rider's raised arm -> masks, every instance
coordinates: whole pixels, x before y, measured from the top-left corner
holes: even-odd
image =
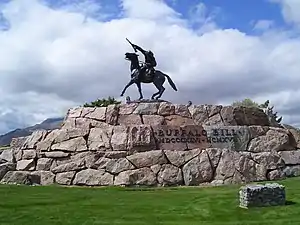
[[[135,45],[135,48],[141,52],[143,54],[145,54],[147,52],[139,46]]]

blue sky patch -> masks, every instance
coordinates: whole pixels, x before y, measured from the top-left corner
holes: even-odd
[[[200,15],[195,14],[198,4],[204,4],[206,9],[204,16],[209,17],[221,28],[225,29],[228,28],[234,28],[249,34],[255,34],[254,28],[256,23],[261,20],[268,21],[272,21],[273,26],[288,28],[282,17],[279,4],[272,3],[267,0],[225,0],[227,1],[221,0],[164,0],[167,4],[182,15],[182,18],[192,21],[193,19],[197,21],[197,16],[199,21],[201,20]],[[61,8],[67,8],[74,11],[80,11],[88,17],[104,21],[108,21],[114,19],[119,18],[121,13],[121,0],[43,0],[43,2],[52,8],[56,9]],[[0,16],[0,29],[4,30],[9,27],[8,20],[7,22],[1,13]],[[10,0],[0,0],[0,5],[7,3]],[[193,27],[201,26],[201,23],[195,23]]]

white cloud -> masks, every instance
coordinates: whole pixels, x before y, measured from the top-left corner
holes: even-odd
[[[124,10],[124,15],[127,17],[133,18],[144,19],[155,20],[164,22],[170,19],[172,20],[170,21],[177,20],[177,15],[181,15],[175,11],[167,5],[164,1],[160,0],[121,0],[122,4],[121,4]]]
[[[271,28],[272,28],[273,24],[274,26],[274,21],[270,20],[258,20],[254,25],[254,30],[266,31],[267,30]]]
[[[300,95],[299,88],[300,78],[298,72],[300,68],[300,40],[278,30],[269,31],[261,36],[250,36],[236,29],[220,29],[212,18],[212,14],[205,9],[202,15],[202,21],[210,21],[216,24],[213,29],[205,30],[201,34],[189,28],[190,21],[184,20],[179,13],[165,4],[162,0],[123,0],[121,6],[124,17],[106,22],[90,18],[83,23],[85,15],[79,12],[51,8],[37,1],[18,0],[9,2],[2,9],[4,15],[11,25],[11,29],[5,32],[0,32],[0,84],[2,100],[0,107],[0,132],[12,128],[11,122],[8,118],[18,118],[13,126],[37,123],[48,117],[63,115],[67,108],[110,95],[117,97],[130,78],[129,65],[124,59],[124,53],[133,50],[126,41],[126,37],[145,48],[153,50],[158,62],[157,68],[170,75],[180,91],[175,93],[166,81],[166,91],[163,98],[176,102],[186,102],[191,99],[194,103],[227,103],[247,97],[264,100],[269,99],[276,104],[276,109],[284,114],[284,122],[297,124],[300,120],[294,112],[298,111],[289,104],[297,105]],[[150,97],[156,90],[153,85],[143,84],[144,97]],[[135,98],[139,96],[134,84],[125,94]],[[203,22],[200,30],[206,26]]]
[[[53,94],[44,95],[39,93],[33,92],[25,92],[21,94],[7,94],[2,92],[1,95],[2,97],[0,101],[1,108],[0,109],[0,132],[6,132],[13,129],[18,128],[22,128],[45,119],[45,114],[48,117],[54,117],[64,115],[70,105],[74,104],[74,102],[70,102],[66,100],[60,98]]]
[[[204,3],[201,2],[195,5],[196,6],[191,7],[190,12],[189,11],[190,16],[189,20],[191,24],[192,24],[198,28],[197,30],[199,34],[201,34],[212,31],[218,28],[218,26],[216,22],[215,23],[215,19],[220,12],[220,8],[215,7],[212,11],[209,11]]]
[[[80,13],[84,15],[84,21],[85,23],[87,18],[95,18],[98,20],[104,20],[111,16],[112,16],[111,13],[106,12],[106,11],[102,6],[101,2],[100,2],[96,0],[61,0],[57,1],[55,6],[53,6],[51,0],[49,4],[48,0],[43,0],[43,3],[55,9],[59,8],[58,9],[70,12]]]
[[[298,0],[269,0],[270,2],[279,3],[281,7],[283,16],[286,22],[300,26],[300,1]]]

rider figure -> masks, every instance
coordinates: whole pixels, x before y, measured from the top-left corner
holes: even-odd
[[[143,75],[145,71],[146,72],[147,68],[149,73],[149,74],[151,78],[153,77],[154,73],[154,67],[157,66],[157,63],[153,53],[149,50],[150,51],[147,51],[138,46],[134,44],[133,43],[133,47],[135,50],[139,50],[145,57],[145,63],[142,67],[139,74],[139,79],[142,73]]]

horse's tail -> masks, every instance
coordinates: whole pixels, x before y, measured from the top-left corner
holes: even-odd
[[[176,91],[177,91],[177,90],[176,86],[172,80],[169,76],[170,75],[164,74],[166,73],[161,72],[167,79],[171,87]]]

